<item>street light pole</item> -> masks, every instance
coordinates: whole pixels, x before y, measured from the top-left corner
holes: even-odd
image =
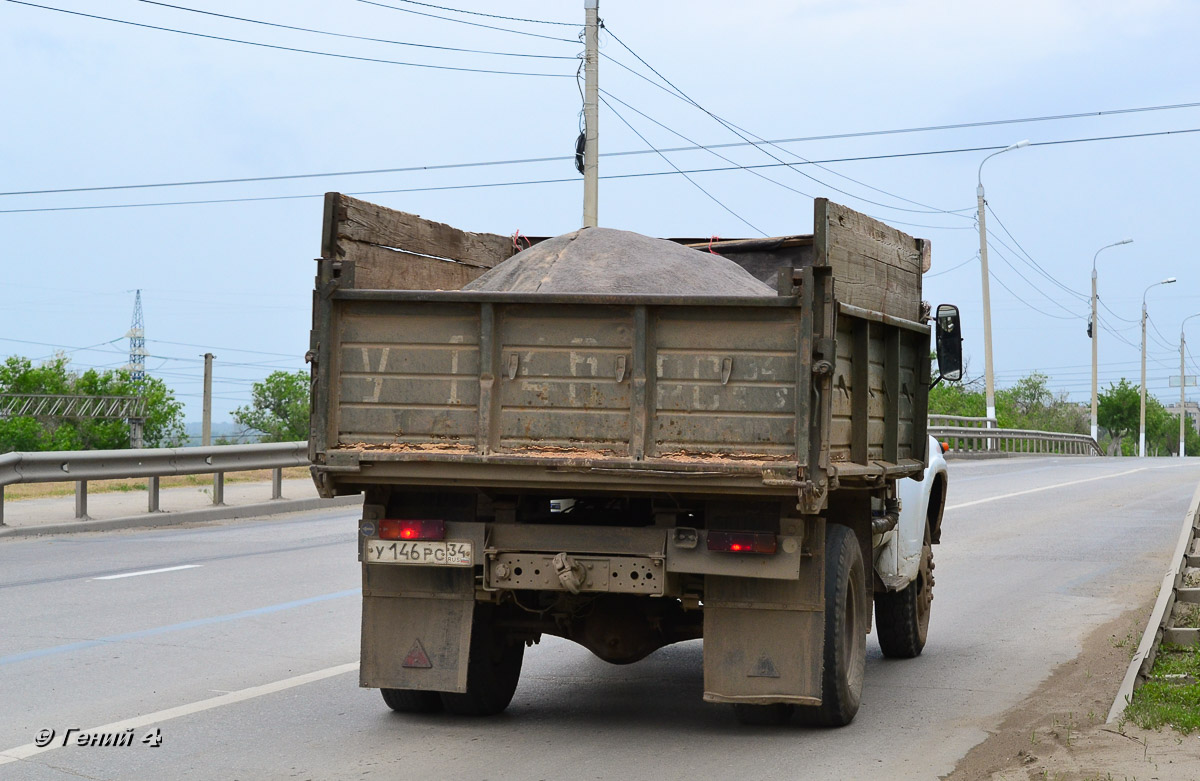
[[[1200,315],[1200,312],[1184,318],[1181,324],[1180,341],[1180,386],[1181,390],[1180,405],[1180,432],[1179,457],[1186,457],[1185,421],[1186,417],[1186,398],[1185,394],[1186,382],[1185,364],[1184,360],[1185,352],[1185,334],[1184,327],[1187,321]]]
[[[1092,439],[1098,442],[1098,358],[1097,279],[1096,262],[1100,253],[1105,249],[1126,244],[1132,243],[1133,238],[1127,238],[1100,248],[1094,255],[1091,277],[1091,339],[1092,359],[1091,428]]]
[[[1140,397],[1139,439],[1138,458],[1145,458],[1146,376],[1146,352],[1147,348],[1146,331],[1147,312],[1146,301],[1146,296],[1149,290],[1156,286],[1174,283],[1176,278],[1170,277],[1147,287],[1143,294],[1141,314],[1141,374]]]
[[[584,156],[584,202],[582,228],[596,227],[598,223],[598,66],[599,51],[598,34],[599,27],[598,0],[584,0],[586,21],[585,32],[585,81],[584,126],[585,139]]]
[[[1030,140],[1022,140],[987,156],[980,163],[977,176],[977,202],[981,266],[982,290],[982,304],[984,324],[985,380],[986,417],[990,420],[987,426],[991,427],[990,421],[995,419],[996,415],[990,309],[990,294],[985,215],[985,196],[981,178],[983,165],[990,159],[999,154],[1028,146]],[[991,449],[991,440],[988,440],[988,449]]]

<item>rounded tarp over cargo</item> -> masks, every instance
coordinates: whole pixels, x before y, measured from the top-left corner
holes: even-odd
[[[716,254],[694,250],[672,242],[627,231],[605,228],[587,228],[543,241],[513,256],[465,286],[463,290],[519,292],[564,293],[654,294],[684,296],[774,296],[776,292],[731,261]]]

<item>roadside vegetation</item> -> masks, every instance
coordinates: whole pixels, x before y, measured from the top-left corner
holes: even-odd
[[[1048,376],[1035,371],[1009,387],[996,389],[997,422],[1000,428],[1083,434],[1090,432],[1090,403],[1069,402],[1066,393],[1050,390]],[[1140,388],[1123,378],[1119,382],[1099,391],[1097,417],[1100,430],[1100,445],[1108,455],[1132,456],[1136,454],[1140,421]],[[929,414],[984,417],[986,409],[983,377],[976,377],[960,383],[941,383],[930,391]],[[1146,403],[1147,454],[1151,456],[1168,456],[1178,454],[1179,426],[1178,417],[1167,412],[1163,404],[1148,394]],[[1200,434],[1189,417],[1185,432],[1187,453],[1200,455]]]
[[[0,364],[0,393],[96,396],[143,396],[147,401],[143,434],[146,447],[171,447],[184,441],[183,405],[161,379],[148,376],[137,384],[126,369],[75,371],[68,357],[61,353],[37,364],[25,357],[11,355]],[[16,451],[24,452],[99,449],[121,449],[130,447],[130,427],[127,421],[20,416],[16,417],[0,417],[0,453]]]
[[[1200,729],[1200,646],[1186,646],[1164,645],[1160,648],[1148,680],[1134,694],[1131,703],[1124,712],[1124,718],[1145,729],[1160,729],[1165,726],[1187,735]]]

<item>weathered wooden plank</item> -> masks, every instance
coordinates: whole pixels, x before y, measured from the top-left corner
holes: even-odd
[[[832,266],[837,281],[836,296],[842,302],[914,320],[919,318],[919,303],[921,299],[921,273],[929,266],[930,242],[914,238],[883,223],[825,199],[817,199],[815,204],[814,229],[816,265]]]
[[[353,264],[352,286],[357,289],[384,290],[458,290],[488,270],[483,267],[425,257],[361,242],[344,241],[339,245],[345,250],[344,261]]]
[[[513,254],[512,238],[496,234],[468,232],[415,215],[359,200],[340,193],[326,193],[326,234],[322,241],[323,257],[339,258],[345,255],[339,251],[340,243],[345,240],[421,253],[488,268],[492,267]]]

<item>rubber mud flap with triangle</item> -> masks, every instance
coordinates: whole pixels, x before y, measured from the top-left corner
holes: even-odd
[[[779,678],[780,675],[773,662],[766,654],[762,654],[759,658],[754,668],[748,675],[748,677],[775,678]]]
[[[402,667],[407,668],[429,669],[433,666],[428,656],[419,639],[415,641],[402,663]]]

